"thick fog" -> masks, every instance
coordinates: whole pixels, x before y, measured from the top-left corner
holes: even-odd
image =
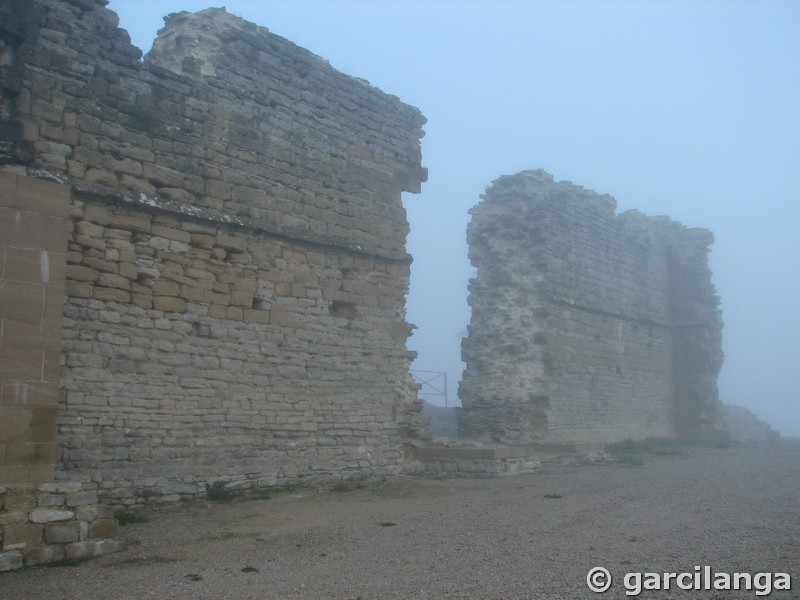
[[[800,217],[800,3],[787,1],[597,2],[340,1],[336,2],[225,0],[226,10],[263,26],[326,59],[338,70],[361,78],[419,108],[428,119],[421,151],[430,176],[420,195],[405,195],[411,229],[407,247],[414,257],[407,319],[418,327],[408,344],[420,354],[414,368],[448,372],[450,404],[457,403],[456,384],[461,375],[460,342],[468,322],[467,281],[471,274],[465,238],[468,210],[494,178],[526,169],[543,168],[556,177],[616,197],[619,212],[634,208],[651,215],[665,214],[687,226],[709,228],[715,235],[710,262],[723,313],[725,364],[719,378],[721,400],[748,407],[786,435],[800,435],[800,323],[797,306],[800,295],[800,237],[796,232]],[[147,51],[166,13],[207,8],[207,0],[111,0],[135,45]]]

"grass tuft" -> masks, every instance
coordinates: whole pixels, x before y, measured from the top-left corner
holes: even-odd
[[[118,522],[120,526],[125,526],[130,524],[143,523],[148,522],[149,518],[144,514],[140,512],[127,510],[118,510],[114,512],[114,517]]]
[[[224,503],[231,502],[234,498],[234,493],[225,488],[225,482],[221,481],[214,482],[216,483],[206,485],[206,496],[209,501],[220,503]]]

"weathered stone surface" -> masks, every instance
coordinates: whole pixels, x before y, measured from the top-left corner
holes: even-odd
[[[66,521],[74,518],[74,512],[69,510],[58,510],[52,509],[38,508],[32,511],[31,510],[29,517],[31,522],[36,523],[47,523],[61,521]]]
[[[122,550],[125,546],[120,540],[112,539],[103,539],[99,540],[89,540],[71,543],[65,547],[65,554],[67,559],[81,559],[104,555]]]
[[[75,513],[77,521],[86,522],[91,522],[97,519],[112,519],[114,512],[113,507],[105,504],[94,504],[92,505],[76,507]]]
[[[38,507],[48,507],[46,508],[63,507],[65,504],[65,499],[64,495],[58,494],[53,494],[49,495],[39,495],[37,498],[37,503]]]
[[[80,492],[83,487],[81,483],[77,482],[59,482],[57,483],[47,483],[39,485],[38,489],[42,492],[50,494],[66,494]]]
[[[16,550],[25,548],[34,547],[40,544],[42,539],[42,525],[32,524],[27,523],[18,525],[8,525],[3,527],[2,544],[2,550]]]
[[[14,178],[0,178],[10,200],[8,217],[25,224],[32,246],[13,254],[12,274],[30,279],[40,245],[62,260],[49,262],[52,292],[43,282],[18,281],[14,298],[0,307],[0,317],[62,325],[46,350],[14,362],[2,356],[3,380],[49,382],[59,414],[33,427],[34,413],[22,413],[9,437],[27,445],[24,465],[13,464],[13,477],[26,480],[37,467],[49,480],[57,441],[57,478],[79,485],[64,502],[78,512],[94,493],[80,491],[80,483],[97,482],[100,498],[124,504],[195,495],[216,477],[246,486],[404,472],[407,440],[420,432],[419,405],[408,369],[412,355],[405,346],[411,328],[404,322],[410,258],[404,246],[408,227],[400,193],[417,191],[426,174],[420,163],[421,113],[361,80],[339,73],[323,60],[260,27],[218,9],[172,15],[144,63],[102,2],[30,1],[19,11],[13,63],[6,66],[25,102],[8,101],[9,119],[22,125],[31,147],[26,163],[17,162]],[[57,422],[57,438],[31,444]],[[44,217],[35,223],[22,214],[36,208]]]
[[[98,502],[98,497],[96,492],[92,491],[88,491],[84,492],[71,494],[66,497],[66,505],[71,508],[95,504]]]
[[[0,269],[0,399],[0,483],[38,483],[52,478],[55,455],[56,407],[58,399],[58,367],[60,348],[60,309],[64,299],[66,232],[65,214],[69,203],[69,192],[63,185],[3,171],[0,175],[0,253],[3,259]],[[0,68],[0,79],[5,80],[6,62]],[[10,105],[2,98],[4,116]],[[25,501],[21,495],[12,501]]]
[[[99,519],[91,522],[89,529],[89,536],[92,538],[112,538],[117,536],[119,529],[119,523],[114,519]]]
[[[66,555],[66,546],[90,538],[111,538],[118,534],[118,523],[113,518],[113,509],[110,505],[88,504],[87,500],[96,499],[96,494],[91,488],[91,484],[73,483],[41,484],[37,490],[34,486],[10,486],[5,488],[0,506],[0,551],[8,552],[18,550],[22,552],[24,564],[30,566],[63,560]],[[23,506],[31,503],[40,507],[34,510],[10,511],[2,507],[7,499],[12,506]],[[74,512],[41,507],[48,506],[65,506],[69,498],[71,504],[78,504]],[[12,565],[18,564],[14,554],[9,554],[6,560]],[[93,547],[78,549],[75,553],[100,551]],[[19,503],[18,498],[24,499]]]
[[[74,542],[78,540],[78,523],[74,522],[68,523],[51,523],[46,526],[44,538],[47,544],[53,544]]]
[[[0,572],[8,571],[23,568],[23,556],[21,552],[17,550],[12,550],[14,551],[0,552]]]
[[[25,566],[33,566],[62,561],[65,559],[65,547],[62,545],[41,545],[37,547],[26,549],[22,551]]]
[[[11,494],[6,497],[4,504],[4,510],[9,512],[16,511],[27,511],[36,508],[37,504],[36,497],[31,493],[18,493],[14,494]]]
[[[4,509],[0,514],[0,526],[16,525],[23,524],[28,522],[28,511],[11,511]]]
[[[462,435],[513,443],[543,442],[607,442],[649,437],[701,437],[716,434],[722,427],[716,380],[722,361],[720,315],[707,261],[708,247],[714,237],[707,230],[689,229],[665,217],[647,217],[634,211],[615,215],[615,201],[568,182],[556,182],[544,171],[528,171],[496,180],[473,210],[468,232],[470,258],[478,273],[469,285],[472,317],[461,351],[467,366],[460,386]]]

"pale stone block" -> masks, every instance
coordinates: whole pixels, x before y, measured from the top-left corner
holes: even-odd
[[[112,538],[117,536],[119,529],[119,524],[117,520],[113,519],[99,519],[91,522],[89,529],[89,537],[94,538]]]
[[[87,540],[68,544],[65,549],[66,558],[71,559],[80,559],[103,555],[119,551],[124,548],[124,544],[121,540],[115,539],[101,539],[99,540]]]
[[[46,564],[63,561],[65,557],[65,549],[63,545],[41,545],[37,547],[26,549],[22,551],[25,566],[34,566],[42,564]]]
[[[99,300],[115,302],[123,304],[126,304],[130,302],[131,294],[123,290],[113,288],[95,287],[93,291],[93,297]]]
[[[79,493],[71,494],[66,497],[66,506],[73,508],[79,506],[85,506],[98,503],[98,498],[97,493],[93,491],[85,491]]]
[[[34,547],[40,544],[42,540],[42,525],[31,524],[27,524],[7,525],[3,527],[2,550],[17,550],[25,548]]]
[[[278,304],[272,304],[270,311],[270,324],[280,326],[284,326],[288,325],[288,308],[286,305]]]
[[[23,556],[21,552],[17,550],[12,550],[14,551],[0,552],[0,572],[2,572],[19,569],[23,567]]]
[[[0,512],[0,526],[15,525],[23,524],[28,522],[28,512],[22,511],[9,511],[6,509]]]
[[[59,510],[53,509],[39,508],[30,512],[29,518],[34,523],[45,523],[70,520],[70,519],[74,518],[74,512],[70,510]]]
[[[130,215],[118,214],[113,216],[113,225],[118,228],[144,232],[151,232],[151,221],[149,215]]]
[[[37,501],[39,507],[45,507],[49,508],[58,507],[63,507],[65,503],[65,496],[58,494],[47,494],[38,496]]]
[[[45,542],[49,544],[74,542],[78,540],[78,522],[70,522],[66,523],[52,523],[45,526]]]
[[[153,309],[168,312],[184,312],[186,309],[186,301],[179,298],[163,296],[157,296],[153,298]]]
[[[300,476],[299,458],[317,448],[309,432],[327,427],[334,442],[313,466],[321,478],[345,468],[381,473],[403,468],[396,433],[398,423],[389,413],[401,412],[396,374],[409,366],[403,340],[390,340],[389,323],[401,314],[409,267],[391,261],[406,260],[402,241],[407,230],[400,200],[400,187],[419,184],[418,135],[422,117],[386,101],[383,95],[330,71],[321,80],[357,96],[364,111],[337,112],[324,119],[292,108],[302,91],[289,75],[295,49],[278,43],[280,91],[276,97],[290,112],[269,127],[289,133],[296,127],[320,132],[315,161],[302,160],[308,150],[292,136],[276,136],[281,143],[262,145],[243,133],[236,133],[236,158],[217,138],[202,139],[207,93],[183,98],[183,84],[155,89],[157,101],[196,109],[194,132],[170,129],[170,136],[151,135],[146,116],[131,128],[129,116],[112,114],[119,102],[104,103],[112,110],[102,115],[72,114],[42,130],[63,144],[40,143],[40,160],[64,163],[69,149],[70,176],[107,184],[34,185],[26,192],[25,205],[57,195],[63,215],[80,224],[70,235],[70,260],[74,265],[64,317],[63,414],[64,461],[72,465],[58,476],[100,485],[102,495],[124,505],[146,500],[139,492],[150,489],[174,500],[181,485],[192,486],[203,471],[259,477],[259,465],[270,465],[286,482]],[[333,322],[322,299],[322,289],[340,291],[343,276],[364,284],[336,300],[357,304],[360,323]],[[214,87],[222,102],[244,102],[243,111],[252,113],[251,96],[228,95],[232,87]],[[87,39],[85,72],[90,72],[93,37],[60,35],[67,46]],[[51,115],[50,98],[36,97],[35,86],[26,86],[38,112]],[[79,23],[63,22],[64,31],[83,31],[97,14],[88,11]],[[380,411],[380,428],[369,428],[361,416]],[[365,163],[352,170],[345,153],[358,154]],[[273,283],[281,283],[286,304],[276,304]],[[360,444],[376,455],[359,454],[363,465],[351,459]],[[132,91],[114,85],[115,98],[131,97]],[[323,93],[313,101],[321,111],[329,104]],[[368,257],[371,251],[391,255],[390,266],[380,257]],[[83,546],[74,548],[73,555],[95,552]],[[91,505],[74,507],[88,517]],[[365,136],[375,137],[365,155]],[[356,412],[360,419],[338,427]],[[355,266],[368,272],[342,272]],[[61,307],[52,320],[61,324]],[[149,116],[155,122],[168,111]],[[228,115],[217,124],[227,128]]]
[[[247,249],[247,239],[242,237],[235,237],[221,231],[217,236],[216,245],[227,251],[237,253],[245,252]]]

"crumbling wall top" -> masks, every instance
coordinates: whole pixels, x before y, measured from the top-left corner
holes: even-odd
[[[152,48],[145,57],[146,62],[168,69],[174,72],[194,77],[218,75],[216,67],[217,55],[225,52],[228,46],[239,47],[253,43],[261,33],[268,34],[268,30],[230,14],[223,8],[209,8],[196,13],[186,12],[172,13],[165,18],[165,27],[160,30]]]
[[[16,71],[20,90],[11,120],[26,138],[15,145],[29,157],[29,168],[58,180],[79,181],[131,199],[166,206],[187,214],[197,211],[221,220],[240,222],[292,238],[407,261],[405,242],[408,226],[400,198],[402,191],[418,192],[427,175],[420,163],[423,117],[418,110],[360,80],[335,70],[324,60],[261,27],[219,9],[171,14],[144,62],[114,13],[97,1],[35,0],[19,3],[24,28]]]
[[[461,351],[467,366],[460,386],[462,434],[520,443],[529,441],[610,442],[632,437],[663,436],[700,437],[717,431],[720,423],[716,377],[722,361],[720,337],[722,324],[706,255],[714,237],[707,229],[687,228],[666,216],[649,217],[635,210],[616,215],[616,200],[565,181],[558,181],[540,169],[496,179],[472,211],[468,228],[469,258],[478,271],[469,284],[472,318]]]

